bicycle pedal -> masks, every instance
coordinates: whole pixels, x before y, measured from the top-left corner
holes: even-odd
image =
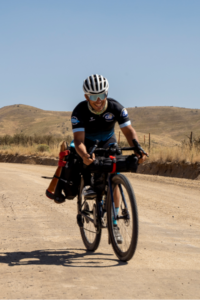
[[[82,210],[82,214],[83,213],[89,216],[91,212],[88,210]]]

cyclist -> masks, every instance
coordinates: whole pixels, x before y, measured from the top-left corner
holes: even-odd
[[[74,138],[74,142],[76,151],[80,156],[82,158],[85,165],[90,165],[95,159],[95,155],[90,157],[89,152],[95,141],[99,141],[98,147],[103,148],[108,148],[112,143],[117,143],[114,128],[117,121],[130,146],[134,146],[136,149],[136,155],[140,156],[142,163],[146,158],[144,151],[138,141],[137,133],[131,125],[127,110],[118,102],[111,98],[107,98],[108,94],[109,84],[107,79],[101,75],[96,74],[88,77],[83,83],[83,89],[86,100],[79,103],[75,108],[72,113],[71,119]],[[113,219],[115,237],[118,243],[122,243],[123,242],[116,220]],[[115,189],[114,198],[116,214],[119,212],[119,204],[120,198],[119,189]],[[96,193],[91,187],[84,191],[84,196],[91,197]],[[85,186],[90,185],[90,174],[85,171],[84,178]]]

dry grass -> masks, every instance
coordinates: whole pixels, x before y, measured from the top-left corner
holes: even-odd
[[[58,155],[60,151],[60,146],[58,145],[51,146],[49,149],[49,151],[45,151],[45,152],[38,151],[38,145],[28,146],[27,147],[19,145],[20,146],[14,145],[10,146],[1,146],[0,149],[0,154],[15,155],[25,155],[41,157],[51,157],[58,158]]]
[[[152,148],[150,152],[149,158],[149,162],[153,162],[157,161],[163,163],[167,162],[186,163],[195,163],[200,162],[200,149],[196,147],[192,147],[192,149],[188,146],[177,146],[173,147],[162,147]]]
[[[200,148],[196,147],[190,148],[190,146],[184,145],[186,146],[164,147],[152,147],[147,160],[149,162],[158,162],[163,163],[167,162],[186,163],[193,163],[200,162]],[[37,146],[39,145],[30,146],[26,147],[22,146],[16,146],[0,146],[0,154],[23,155],[28,155],[40,157],[50,157],[57,158],[60,151],[60,145],[50,146],[49,151],[42,152],[38,151]],[[127,151],[123,154],[130,154],[133,152],[127,152]]]

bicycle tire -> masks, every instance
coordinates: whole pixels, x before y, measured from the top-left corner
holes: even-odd
[[[88,219],[82,216],[82,222],[83,226],[81,228],[80,226],[80,231],[83,242],[87,250],[90,251],[94,252],[98,247],[101,239],[101,232],[102,234],[101,227],[99,226],[93,226],[95,225],[91,222],[89,221],[88,223]],[[82,177],[80,188],[78,199],[78,204],[77,202],[78,208],[78,212],[81,210],[84,199],[83,200],[82,192],[84,185],[83,179]],[[89,207],[89,210],[91,210],[91,205],[94,205],[94,201],[96,205],[96,199],[92,200],[88,200],[84,203],[87,203]],[[93,238],[89,238],[91,237],[91,232],[88,231],[89,227],[94,232],[93,234]]]
[[[138,236],[139,225],[138,224],[138,216],[136,200],[134,194],[132,187],[128,179],[124,175],[120,174],[118,175],[114,175],[112,179],[112,184],[113,192],[116,186],[121,185],[122,188],[126,195],[126,202],[129,203],[128,208],[129,214],[131,218],[128,221],[124,220],[117,220],[118,225],[123,224],[121,225],[127,227],[132,226],[132,231],[130,240],[130,244],[125,251],[123,249],[125,242],[122,234],[123,241],[120,247],[115,238],[113,229],[112,210],[113,212],[110,190],[109,190],[108,194],[107,209],[108,229],[111,242],[113,249],[118,258],[122,261],[126,261],[130,260],[133,256],[135,252],[137,246]],[[119,216],[121,215],[123,210],[120,208]],[[126,235],[126,227],[124,231]],[[123,205],[122,200],[121,201],[121,205]],[[120,229],[120,235],[121,233],[121,227]],[[129,221],[129,225],[128,224]]]

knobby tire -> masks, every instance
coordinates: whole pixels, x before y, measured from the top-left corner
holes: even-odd
[[[129,226],[128,226],[128,222],[126,222],[123,220],[117,220],[117,224],[122,224],[122,226],[126,226],[125,230],[130,230],[132,231],[130,235],[130,245],[128,245],[126,251],[120,248],[124,247],[123,243],[125,243],[125,239],[120,247],[115,240],[113,229],[112,210],[113,210],[112,205],[110,190],[109,190],[108,194],[107,203],[107,209],[108,227],[108,231],[113,249],[118,258],[122,261],[126,261],[130,260],[133,256],[135,252],[137,246],[138,236],[138,232],[139,228],[138,223],[138,216],[136,200],[134,194],[131,184],[125,176],[121,174],[118,175],[114,175],[112,179],[112,188],[114,192],[114,190],[116,186],[121,185],[122,189],[125,191],[126,199],[127,203],[129,203],[129,212],[131,216],[131,218],[129,222]],[[131,229],[127,228],[131,226]],[[120,211],[119,216],[121,213]]]
[[[95,227],[93,223],[89,221],[89,223],[87,223],[87,221],[85,217],[82,217],[83,227],[80,227],[80,231],[83,242],[85,246],[88,251],[93,251],[93,252],[98,248],[101,238],[101,234],[102,232],[100,226]],[[84,185],[83,179],[82,177],[81,182],[80,189],[78,199],[78,213],[82,208],[81,207],[84,201],[84,197],[82,196],[82,192]],[[94,200],[89,200],[85,201],[87,202],[90,209],[91,209],[96,199]],[[95,233],[90,233],[92,232],[86,230],[88,226],[92,226],[92,230],[91,231]],[[94,238],[90,239],[89,236],[91,236],[91,234],[93,234]]]

